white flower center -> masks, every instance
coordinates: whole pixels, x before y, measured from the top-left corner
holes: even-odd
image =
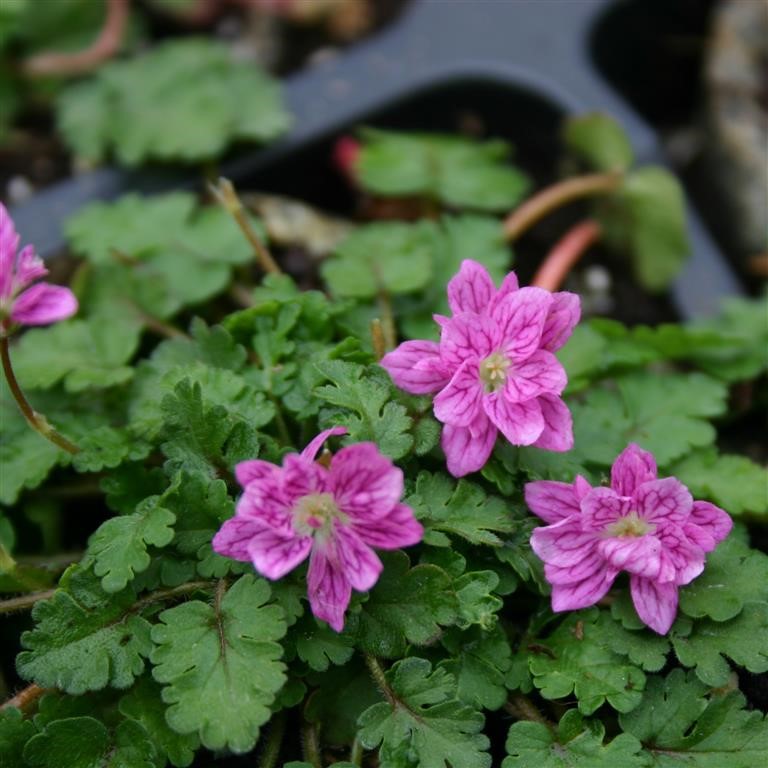
[[[503,387],[507,377],[512,361],[500,352],[495,352],[482,360],[479,366],[479,376],[484,385],[486,392],[493,392],[497,391]]]
[[[627,515],[606,527],[605,532],[613,537],[632,538],[637,538],[641,537],[647,533],[651,533],[655,530],[654,526],[639,516],[638,512],[633,510]]]
[[[300,498],[293,508],[293,526],[298,535],[309,536],[319,533],[329,533],[334,519],[338,519],[345,523],[347,518],[339,509],[332,495],[328,493],[314,493]]]

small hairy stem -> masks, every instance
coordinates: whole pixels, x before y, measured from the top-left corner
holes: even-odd
[[[220,178],[218,185],[210,185],[211,192],[219,202],[232,216],[251,245],[262,269],[268,273],[281,274],[281,270],[265,245],[256,233],[238,196],[231,182],[225,178]]]
[[[305,722],[302,727],[302,752],[304,760],[309,763],[315,768],[322,768],[322,760],[317,729],[313,723]]]
[[[44,416],[34,411],[20,388],[11,364],[8,337],[3,334],[0,338],[0,354],[3,370],[11,392],[21,412],[31,427],[43,437],[73,455],[79,453],[79,447],[57,432],[47,421]]]
[[[17,563],[22,566],[29,566],[52,571],[63,571],[70,565],[81,560],[84,554],[84,551],[73,551],[47,555],[31,555],[20,557]]]
[[[167,600],[186,595],[199,590],[210,589],[214,586],[214,582],[209,580],[207,581],[198,581],[188,582],[172,588],[152,592],[137,601],[131,608],[132,611],[137,611],[153,603]],[[226,580],[221,580],[224,584],[226,588]]]
[[[31,77],[54,76],[58,77],[79,75],[92,71],[101,63],[111,58],[119,49],[122,40],[129,14],[130,0],[107,0],[106,16],[103,26],[94,42],[84,50],[73,52],[45,52],[28,58],[22,65],[23,73]]]
[[[600,225],[591,220],[585,220],[575,226],[554,246],[533,278],[532,285],[551,291],[556,291],[565,279],[572,268],[590,246],[599,240],[601,233]]]
[[[188,340],[191,338],[187,333],[160,319],[143,311],[142,309],[132,302],[130,302],[131,308],[146,327],[158,335],[170,339],[175,339],[179,338]]]
[[[20,691],[7,701],[0,705],[0,710],[11,708],[17,708],[24,712],[30,709],[37,701],[48,689],[43,688],[33,683]]]
[[[249,308],[255,305],[249,290],[241,285],[237,284],[233,284],[229,290],[229,295],[237,305],[243,308]]]
[[[350,762],[357,766],[361,766],[364,754],[363,746],[356,735],[350,749],[349,763]]]
[[[556,725],[545,717],[530,699],[521,693],[513,693],[505,704],[504,709],[510,714],[518,720],[524,720],[537,722],[545,725],[552,730]]]
[[[380,322],[384,346],[387,351],[394,349],[397,344],[397,336],[393,310],[390,296],[384,285],[382,276],[377,272],[376,276],[377,288],[377,302],[380,314]]]
[[[56,592],[55,588],[43,591],[35,592],[6,600],[0,602],[0,615],[23,611],[32,608],[38,601],[49,599]]]
[[[552,211],[576,199],[608,193],[615,191],[624,178],[621,173],[599,173],[570,178],[557,183],[541,191],[513,211],[503,222],[503,229],[506,240],[512,242]]]
[[[381,692],[394,709],[397,704],[397,699],[386,679],[385,673],[376,657],[370,654],[364,654],[366,664],[374,681]]]
[[[286,728],[286,719],[285,712],[281,711],[274,715],[271,721],[268,735],[259,759],[257,764],[257,768],[274,768],[277,764],[279,757]]]
[[[379,361],[385,356],[387,350],[381,320],[378,318],[374,318],[371,322],[370,330],[373,349],[376,360]]]

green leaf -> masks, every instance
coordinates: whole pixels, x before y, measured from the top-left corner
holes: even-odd
[[[565,122],[563,136],[566,147],[596,171],[625,171],[633,165],[634,155],[627,135],[619,123],[607,114],[595,112],[572,117]]]
[[[404,654],[407,643],[425,645],[435,641],[440,635],[442,626],[451,624],[456,620],[458,605],[448,574],[436,566],[425,564],[409,568],[409,559],[405,553],[399,551],[390,553],[382,553],[381,558],[385,566],[383,573],[360,612],[357,631],[356,644],[367,652],[386,658],[393,658]]]
[[[380,759],[383,765],[392,765],[388,761],[392,755],[407,751],[412,755],[409,761],[425,768],[489,768],[492,759],[486,751],[490,740],[481,732],[484,722],[482,714],[463,704],[456,697],[456,683],[454,678],[441,668],[433,670],[429,662],[418,658],[408,658],[394,663],[386,676],[396,703],[385,702],[374,705],[364,712],[359,719],[359,739],[366,748],[374,750],[381,742]]]
[[[488,497],[481,487],[463,479],[456,482],[444,475],[420,472],[416,480],[414,492],[408,496],[407,502],[414,510],[416,516],[425,526],[425,542],[433,546],[450,546],[450,540],[445,534],[456,536],[478,545],[501,546],[502,541],[497,534],[511,533],[516,527],[507,502],[497,497]]]
[[[22,633],[21,642],[25,649],[17,656],[17,670],[21,676],[43,687],[56,687],[73,695],[106,687],[127,688],[143,670],[152,646],[150,639],[150,624],[143,618],[130,611],[136,595],[129,589],[115,595],[103,592],[93,574],[76,566],[67,571],[53,597],[35,604],[32,615],[36,623],[35,629]]]
[[[563,716],[555,732],[542,723],[526,721],[514,723],[510,728],[506,744],[507,756],[502,763],[502,768],[641,768],[648,765],[647,757],[642,752],[642,744],[634,737],[625,733],[620,734],[604,745],[605,727],[601,722],[593,720],[585,721],[577,710],[569,710]]]
[[[579,703],[579,711],[586,715],[592,714],[606,701],[615,709],[621,712],[629,712],[640,703],[646,678],[641,669],[629,663],[610,648],[602,644],[599,633],[595,633],[594,627],[600,612],[592,609],[569,615],[550,636],[540,639],[536,647],[529,655],[529,667],[536,685],[545,699],[560,699],[575,693]]]
[[[436,134],[399,133],[368,129],[362,132],[363,144],[355,167],[356,175],[363,187],[379,195],[400,197],[418,195],[437,200],[447,205],[487,211],[504,211],[515,205],[528,191],[529,180],[518,170],[508,164],[509,146],[502,141],[477,142],[457,137]]]
[[[156,768],[156,752],[143,727],[133,720],[125,720],[116,727],[113,734],[99,721],[91,717],[74,717],[55,721],[48,724],[43,731],[32,738],[24,749],[24,758],[30,765],[45,768],[62,768],[62,757],[66,756],[67,768]]]
[[[346,634],[338,634],[324,623],[320,623],[310,616],[305,616],[296,624],[295,635],[295,641],[297,656],[313,670],[320,672],[325,671],[332,665],[345,665],[353,655],[354,650],[351,644],[351,638]]]
[[[192,763],[199,741],[196,734],[179,734],[169,727],[165,715],[167,708],[161,698],[161,688],[149,676],[141,678],[127,694],[120,699],[119,709],[122,714],[138,722],[147,732],[159,755],[167,758],[173,766],[184,768]]]
[[[391,401],[394,391],[388,376],[379,366],[363,366],[338,360],[329,360],[316,363],[318,370],[333,383],[316,388],[315,395],[323,401],[337,407],[323,415],[322,423],[330,425],[342,424],[349,430],[348,442],[374,441],[382,452],[394,459],[402,458],[412,447],[414,440],[408,431],[413,423],[404,406]]]
[[[251,750],[258,738],[259,727],[271,717],[270,705],[286,679],[279,642],[286,630],[282,609],[270,602],[270,589],[265,581],[244,575],[222,596],[219,589],[213,606],[194,600],[164,611],[159,617],[160,621],[152,630],[152,639],[156,644],[152,657],[154,679],[165,685],[162,699],[169,704],[166,719],[173,730],[183,734],[198,733],[202,743],[210,749],[228,748],[239,753]]]
[[[637,617],[637,623],[631,626],[644,631],[633,631],[620,621],[617,615],[615,620],[606,612],[600,612],[598,618],[590,632],[591,636],[604,647],[622,655],[627,656],[632,663],[649,672],[657,672],[665,666],[670,648],[669,639],[646,630],[645,625]]]
[[[713,501],[735,516],[742,515],[766,517],[768,513],[768,471],[745,456],[726,454],[718,454],[714,447],[694,452],[672,466],[669,471],[671,475],[678,477],[689,489],[696,499],[703,497]]]
[[[744,709],[744,697],[736,691],[725,693],[716,691],[706,698],[707,687],[691,674],[675,668],[666,678],[652,677],[648,682],[642,705],[632,712],[619,716],[622,728],[642,741],[651,759],[649,764],[655,768],[752,768],[763,763],[768,750],[768,722],[761,713]]]
[[[0,768],[18,768],[23,765],[22,753],[24,746],[37,731],[31,720],[23,719],[22,711],[12,706],[0,712]]]
[[[430,221],[412,224],[396,222],[380,222],[362,226],[355,230],[338,245],[334,256],[324,262],[321,271],[333,294],[344,297],[373,298],[383,291],[392,294],[414,292],[426,286],[432,276],[433,247],[435,243],[434,226]]]
[[[467,572],[455,580],[453,585],[458,601],[459,608],[456,623],[461,629],[466,629],[476,624],[487,631],[495,626],[498,619],[497,613],[503,606],[503,601],[493,592],[499,585],[499,576],[492,570]]]
[[[259,72],[253,62],[237,62],[223,44],[210,40],[186,38],[165,42],[132,59],[115,61],[100,69],[95,77],[70,87],[62,94],[57,105],[59,129],[70,148],[79,156],[98,161],[113,151],[120,162],[129,165],[137,165],[148,160],[194,162],[217,157],[235,140],[269,141],[287,130],[289,119],[280,102],[278,86],[271,78]],[[139,122],[134,117],[139,114],[143,116]]]

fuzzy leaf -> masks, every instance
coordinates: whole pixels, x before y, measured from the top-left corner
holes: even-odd
[[[373,705],[360,716],[359,723],[359,739],[366,748],[374,749],[381,743],[380,758],[383,765],[390,765],[390,756],[406,750],[414,756],[410,759],[422,768],[490,768],[491,756],[485,751],[489,745],[488,738],[481,733],[484,722],[482,714],[463,704],[456,697],[456,683],[454,678],[441,668],[433,670],[429,662],[418,658],[407,658],[394,664],[386,676],[399,706],[386,702]]]
[[[492,570],[468,572],[455,579],[453,585],[458,601],[458,614],[456,622],[457,626],[464,629],[477,625],[486,630],[492,629],[498,620],[497,614],[503,606],[503,601],[493,592],[499,585],[499,576]]]
[[[482,143],[456,137],[437,134],[400,133],[369,129],[362,132],[363,144],[355,169],[358,179],[365,188],[379,195],[400,197],[418,195],[438,200],[446,205],[492,211],[504,211],[515,205],[527,191],[529,183],[524,175],[506,162],[510,147],[503,141],[489,141]]]
[[[566,147],[586,162],[588,166],[598,171],[625,171],[632,165],[634,158],[633,151],[627,135],[619,123],[607,114],[595,112],[577,116],[566,120],[563,136]]]
[[[0,768],[17,768],[24,765],[22,755],[25,744],[36,734],[36,729],[30,720],[24,719],[21,711],[16,708],[8,708],[0,712]]]
[[[313,670],[319,672],[326,671],[330,665],[345,665],[354,653],[350,637],[346,634],[340,634],[332,630],[325,623],[321,624],[309,616],[305,616],[297,623],[295,632],[296,636],[295,642],[297,655],[303,661]]]
[[[162,700],[170,704],[165,717],[173,730],[183,734],[198,733],[202,743],[210,749],[228,748],[237,753],[250,751],[257,740],[260,726],[271,717],[271,702],[286,680],[284,666],[279,660],[283,651],[277,642],[284,636],[286,629],[282,610],[269,602],[270,591],[266,581],[243,575],[213,606],[194,600],[160,613],[160,622],[152,630],[152,639],[156,644],[152,657],[154,679],[165,685]]]

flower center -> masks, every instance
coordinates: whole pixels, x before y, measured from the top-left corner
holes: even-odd
[[[506,380],[507,375],[512,363],[511,360],[499,352],[495,352],[481,361],[479,368],[479,375],[487,392],[495,392],[502,388]]]
[[[312,535],[318,532],[328,532],[334,519],[346,520],[345,516],[338,508],[332,495],[328,493],[314,493],[300,498],[293,508],[293,528],[299,535],[306,536]]]
[[[655,527],[639,516],[637,512],[633,510],[629,514],[606,527],[606,533],[613,537],[630,537],[637,538],[654,531]]]

